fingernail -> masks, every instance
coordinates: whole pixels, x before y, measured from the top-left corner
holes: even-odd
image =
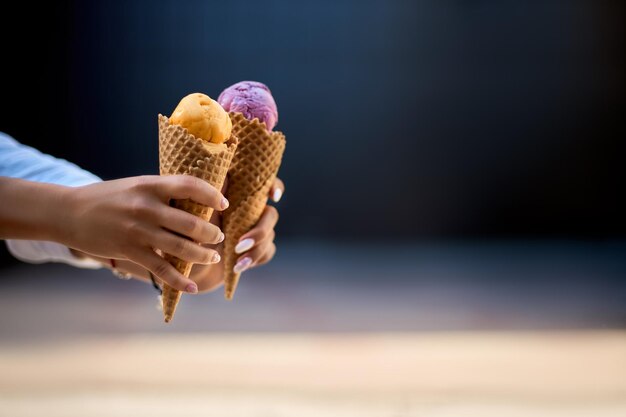
[[[224,233],[222,231],[219,237],[217,242],[215,243],[220,243],[224,241],[225,237]]]
[[[235,273],[239,273],[243,272],[249,268],[252,262],[252,258],[246,257],[236,262],[238,263],[234,266],[233,270]]]
[[[250,249],[254,246],[254,240],[250,238],[248,238],[241,241],[237,244],[235,248],[235,253],[240,254]]]
[[[194,283],[190,283],[192,284],[188,284],[185,289],[188,293],[196,294],[198,292],[198,288],[196,284]]]
[[[224,209],[228,208],[229,204],[228,200],[224,197],[222,197],[221,202],[221,208]]]
[[[281,198],[283,193],[282,189],[278,188],[276,188],[273,193],[272,198],[274,202],[279,202]]]
[[[219,262],[221,258],[219,254],[216,252],[215,252],[212,257],[211,263],[217,263]]]

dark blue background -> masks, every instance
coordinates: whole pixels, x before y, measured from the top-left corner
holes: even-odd
[[[288,144],[281,175],[287,185],[279,231],[280,236],[336,238],[517,237],[551,237],[600,238],[625,236],[624,173],[624,3],[599,1],[424,1],[380,0],[227,2],[134,0],[121,2],[56,2],[41,7],[25,4],[3,13],[2,93],[0,129],[33,146],[74,161],[106,179],[158,172],[156,117],[159,112],[169,114],[183,95],[200,90],[215,98],[223,88],[244,78],[262,81],[271,87],[281,112],[278,127],[287,134]],[[25,40],[34,33],[36,41]]]

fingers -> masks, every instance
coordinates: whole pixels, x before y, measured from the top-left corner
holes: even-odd
[[[262,265],[272,260],[275,255],[277,249],[275,244],[276,243],[272,242],[268,249],[264,253],[264,254],[259,257],[255,264],[256,265]]]
[[[197,243],[182,237],[164,231],[160,231],[155,233],[153,242],[155,246],[163,252],[177,257],[182,260],[193,263],[206,264],[216,263],[220,261],[220,256],[218,252],[212,249],[204,247]]]
[[[275,203],[279,202],[282,197],[283,193],[284,195],[285,188],[284,184],[282,180],[278,178],[276,178],[272,187],[270,190],[270,197]]]
[[[241,273],[252,267],[262,265],[270,261],[276,253],[276,245],[271,241],[266,241],[261,244],[256,246],[247,253],[239,258],[233,270],[236,273]]]
[[[276,251],[276,247],[274,243],[275,234],[274,227],[278,220],[278,212],[273,206],[267,206],[257,225],[249,232],[242,236],[235,248],[235,252],[241,255],[233,269],[235,273],[240,273],[254,266],[262,265],[272,259]]]
[[[224,235],[220,228],[211,223],[184,211],[169,207],[163,207],[160,211],[158,217],[158,221],[161,226],[167,229],[192,239],[197,242],[215,244],[222,242],[224,239]]]
[[[186,175],[172,175],[168,176],[155,177],[152,181],[151,177],[139,177],[148,179],[139,180],[150,183],[154,181],[158,188],[158,192],[164,201],[169,201],[169,199],[190,199],[196,202],[221,211],[228,207],[228,202],[221,192],[206,182],[198,178]]]
[[[150,249],[145,249],[134,254],[128,259],[142,266],[151,272],[161,280],[169,285],[173,288],[185,292],[194,294],[198,292],[198,287],[193,281],[179,273],[174,267]]]
[[[235,252],[240,254],[248,250],[249,250],[257,244],[268,238],[274,232],[274,228],[279,218],[278,212],[274,206],[266,206],[262,215],[259,221],[255,227],[241,237],[239,242],[235,248]]]

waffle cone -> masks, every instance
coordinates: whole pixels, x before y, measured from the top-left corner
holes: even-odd
[[[233,269],[239,256],[235,252],[235,247],[242,236],[254,227],[260,218],[266,205],[269,192],[273,184],[280,166],[286,143],[284,134],[280,132],[269,132],[264,124],[257,119],[249,121],[242,114],[230,112],[233,128],[232,133],[240,140],[228,173],[229,178],[226,196],[230,203],[229,207],[223,214],[223,230],[225,234],[224,248],[225,288],[225,297],[230,300],[233,296],[241,274],[234,273]]]
[[[180,126],[170,124],[167,117],[159,115],[159,158],[161,175],[191,175],[202,179],[219,190],[221,189],[225,179],[237,146],[237,136],[233,134],[226,144],[226,148],[218,152],[205,145],[204,141],[188,133],[186,129]],[[171,322],[182,293],[163,282],[163,310],[165,322]],[[173,200],[171,205],[208,221],[212,215],[213,209],[185,198],[184,200]],[[188,277],[191,270],[192,264],[165,253],[164,258],[182,274]]]

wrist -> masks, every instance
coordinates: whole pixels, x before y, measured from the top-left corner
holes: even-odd
[[[75,197],[78,189],[73,187],[57,186],[54,185],[48,202],[51,208],[47,211],[54,214],[47,216],[47,220],[51,223],[47,225],[47,229],[50,236],[49,240],[52,240],[64,244],[70,248],[72,245],[75,227],[74,227],[78,214],[76,209],[77,205]]]
[[[0,177],[0,218],[0,239],[18,239],[59,241],[58,234],[60,219],[66,216],[63,208],[59,203],[63,195],[68,188],[52,184],[40,183],[11,178]]]

